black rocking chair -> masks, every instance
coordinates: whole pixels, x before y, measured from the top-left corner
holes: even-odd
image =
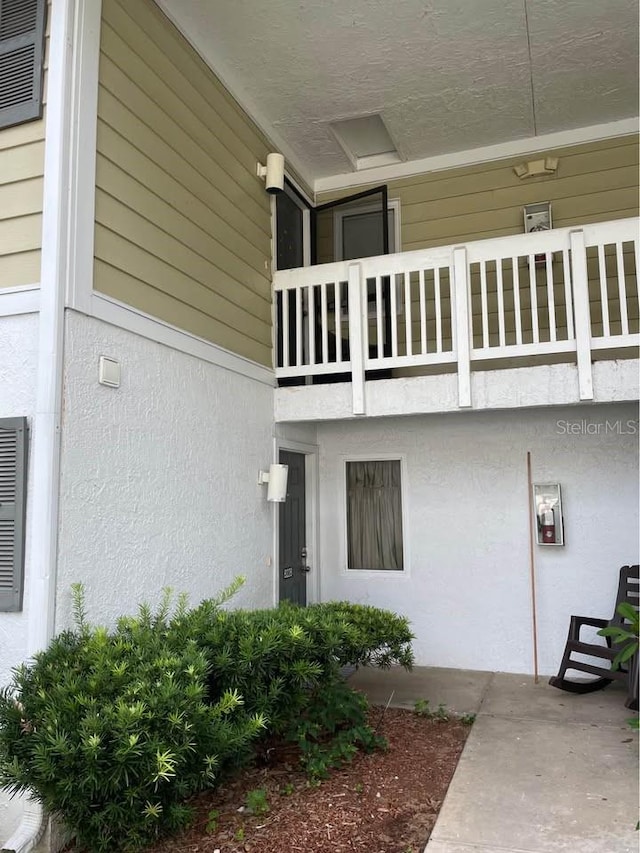
[[[580,637],[581,628],[585,626],[601,629],[611,625],[622,627],[625,621],[617,609],[620,603],[627,602],[637,610],[639,605],[639,565],[623,566],[620,570],[620,578],[613,617],[609,620],[578,616],[571,616],[568,636],[562,660],[558,674],[550,679],[550,685],[566,691],[580,694],[592,692],[604,688],[615,680],[626,682],[628,692],[625,706],[633,710],[638,710],[638,654],[627,660],[619,670],[612,670],[610,666],[620,649],[606,636],[606,645],[582,641]],[[585,681],[574,681],[566,678],[566,673],[569,669],[598,676],[597,678]],[[610,662],[608,666],[572,659],[573,654],[601,659]]]

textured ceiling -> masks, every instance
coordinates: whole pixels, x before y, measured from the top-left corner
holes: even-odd
[[[629,118],[638,114],[638,6],[636,0],[232,0],[157,0],[248,111],[310,181],[354,170],[328,126],[331,121],[380,112],[402,159],[408,161]]]

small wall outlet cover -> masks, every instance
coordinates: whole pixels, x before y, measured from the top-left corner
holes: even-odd
[[[99,383],[106,386],[116,388],[120,386],[121,376],[121,367],[117,360],[104,356],[100,356],[99,361]]]

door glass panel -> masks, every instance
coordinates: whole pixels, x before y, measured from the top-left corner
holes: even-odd
[[[286,191],[276,194],[276,220],[277,224],[276,255],[277,269],[280,270],[303,267],[303,210]]]
[[[342,216],[339,210],[336,214],[336,231],[341,227],[341,252],[339,239],[337,247],[340,255],[336,260],[347,260],[385,254],[383,221],[379,211],[363,208],[361,213],[356,210],[352,212],[346,211]],[[392,209],[387,211],[389,253],[395,252],[394,239],[394,214]]]
[[[342,259],[347,260],[364,257],[384,254],[383,222],[378,211],[366,213],[355,213],[342,219]]]

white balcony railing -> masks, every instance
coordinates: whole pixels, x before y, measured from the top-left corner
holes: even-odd
[[[352,378],[354,414],[364,413],[364,381],[374,371],[398,371],[404,368],[457,371],[459,406],[470,406],[471,367],[478,361],[497,368],[505,359],[522,358],[528,364],[543,356],[575,357],[578,368],[581,400],[593,399],[591,364],[594,351],[632,349],[640,345],[637,272],[639,268],[638,218],[561,229],[277,272],[274,277],[276,341],[276,377],[281,380],[296,377]]]

